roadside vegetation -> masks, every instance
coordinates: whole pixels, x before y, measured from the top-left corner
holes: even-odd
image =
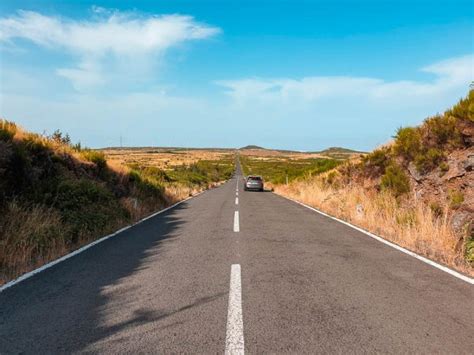
[[[57,258],[89,242],[156,211],[229,178],[234,168],[233,154],[219,160],[200,161],[166,170],[151,166],[111,164],[103,152],[84,148],[78,143],[73,145],[69,136],[57,131],[48,136],[27,132],[12,122],[0,119],[0,284],[16,277],[32,269]]]
[[[309,178],[332,169],[341,164],[340,160],[322,158],[298,159],[290,159],[283,157],[279,157],[278,159],[272,158],[263,160],[253,156],[240,156],[240,162],[245,175],[259,175],[263,177],[266,182],[275,185],[293,181],[298,178]]]
[[[428,118],[419,127],[403,127],[397,130],[393,141],[356,160],[351,160],[320,176],[295,179],[289,186],[281,185],[276,187],[277,193],[294,198],[340,218],[344,219],[419,253],[470,274],[474,275],[474,99],[474,89],[468,95],[444,113]]]

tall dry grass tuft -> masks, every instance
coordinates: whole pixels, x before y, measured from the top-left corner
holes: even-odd
[[[28,208],[19,204],[15,201],[11,201],[4,210],[5,215],[0,226],[0,284],[1,284],[18,275],[52,260],[66,253],[68,249],[63,238],[60,236],[64,234],[64,228],[59,211],[40,205],[36,205]]]
[[[453,267],[467,274],[474,275],[474,270],[468,266],[459,247],[459,240],[451,226],[451,214],[447,207],[441,216],[435,214],[430,207],[420,201],[412,199],[401,202],[388,192],[381,192],[365,189],[358,185],[354,186],[333,187],[316,178],[316,179],[295,182],[289,185],[275,185],[275,192],[307,204],[338,218],[345,220],[395,243],[429,258]]]

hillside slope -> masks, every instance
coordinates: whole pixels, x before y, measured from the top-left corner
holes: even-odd
[[[295,198],[367,229],[410,249],[474,275],[474,89],[468,95],[444,113],[427,119],[419,127],[405,127],[398,130],[392,142],[355,161],[350,161],[323,176],[296,181],[288,186],[280,186],[275,189],[278,193]]]

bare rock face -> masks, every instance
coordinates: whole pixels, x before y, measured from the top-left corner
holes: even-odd
[[[412,162],[410,162],[408,166],[408,170],[413,179],[415,179],[416,182],[421,182],[421,179],[422,181],[424,177],[425,176],[418,172],[418,171],[414,163]]]
[[[473,220],[473,216],[471,212],[466,210],[458,210],[460,211],[456,211],[453,215],[452,222],[452,226],[456,233],[462,234],[466,233],[467,230],[470,230],[474,222]]]
[[[449,171],[444,175],[443,180],[447,180],[448,181],[452,179],[464,176],[466,172],[466,170],[464,166],[464,162],[457,159],[453,159],[449,158],[448,161]]]
[[[467,120],[462,119],[458,120],[457,121],[457,127],[463,138],[463,140],[466,145],[470,146],[474,145],[474,122]]]
[[[464,161],[463,168],[467,171],[473,171],[474,169],[474,153],[468,155],[466,160]]]

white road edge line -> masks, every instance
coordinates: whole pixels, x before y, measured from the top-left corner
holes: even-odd
[[[239,201],[238,197],[236,197],[235,200],[235,205],[238,205]]]
[[[372,233],[343,220],[325,213],[315,208],[293,199],[282,195],[276,194],[279,196],[303,206],[320,214],[327,217],[337,221],[363,233],[376,240],[398,250],[419,260],[436,268],[449,274],[470,284],[474,284],[474,278],[469,277],[447,267],[415,253]]]
[[[0,287],[0,293],[13,286],[51,267],[72,257],[83,252],[88,249],[98,244],[103,242],[108,239],[115,236],[128,229],[147,220],[167,211],[205,192],[205,190],[165,208],[150,215],[130,225],[124,227],[112,233],[90,243],[74,251],[48,263],[36,269],[24,274],[17,278],[7,283]]]
[[[231,269],[230,284],[228,306],[226,337],[225,354],[244,354],[244,341],[243,328],[242,305],[241,274],[241,269],[240,264],[232,264]]]
[[[240,212],[236,211],[234,213],[234,221],[233,230],[234,232],[238,232],[240,231],[239,222],[239,213]]]

